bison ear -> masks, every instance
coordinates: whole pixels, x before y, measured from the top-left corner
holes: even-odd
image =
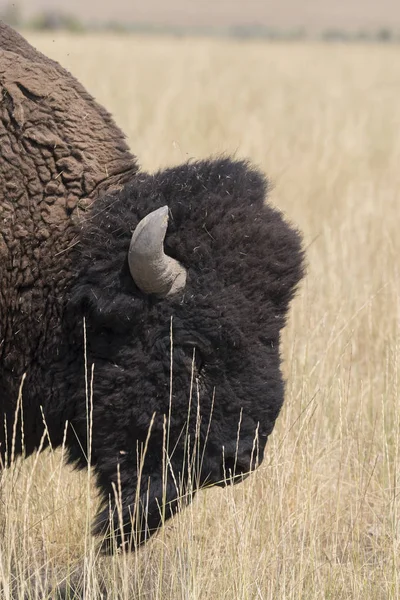
[[[168,224],[168,206],[164,206],[147,215],[139,222],[134,231],[131,240],[128,257],[130,272],[135,283],[145,294],[156,294],[160,296],[167,296],[176,294],[185,288],[187,274],[186,269],[176,260],[166,255],[163,246]]]

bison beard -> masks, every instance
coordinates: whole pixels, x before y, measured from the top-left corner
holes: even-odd
[[[218,469],[206,458],[207,440],[202,444],[199,438],[192,444],[185,439],[185,457],[174,451],[171,460],[168,452],[163,450],[164,462],[162,472],[159,465],[163,463],[163,456],[157,457],[146,452],[140,457],[140,451],[137,452],[139,466],[127,465],[110,466],[110,472],[116,474],[111,490],[109,486],[110,480],[109,476],[103,477],[98,473],[98,485],[104,490],[109,488],[108,500],[98,515],[94,527],[94,533],[102,537],[102,550],[107,553],[113,552],[115,548],[133,549],[144,543],[159,529],[160,525],[190,503],[200,488],[212,485],[222,486],[243,481],[262,459],[259,440],[256,433],[248,465],[240,465],[238,458],[222,459]],[[164,447],[160,439],[156,445],[149,435],[150,447],[154,444],[157,448]],[[198,421],[196,429],[201,436],[201,427]],[[234,444],[240,447],[240,435]],[[132,482],[132,473],[138,474]],[[124,452],[121,457],[123,463],[125,456]],[[125,477],[129,472],[129,482]]]
[[[284,393],[280,353],[280,333],[285,324],[290,302],[304,271],[300,235],[267,201],[268,181],[246,162],[223,158],[188,163],[150,175],[140,172],[113,120],[65,70],[30,47],[19,35],[0,23],[0,135],[0,227],[0,419],[7,426],[0,429],[0,459],[9,463],[12,452],[30,454],[50,439],[53,447],[62,444],[66,422],[69,462],[84,469],[89,455],[104,502],[94,530],[105,537],[104,549],[113,549],[113,530],[118,544],[141,544],[200,487],[222,484],[232,473],[234,483],[261,462],[266,444],[282,405]],[[87,385],[84,356],[89,370],[94,366],[90,449],[88,445]],[[188,471],[187,460],[197,452],[203,459]],[[164,449],[166,420],[171,464],[167,463]],[[17,407],[18,389],[26,372],[21,406]],[[147,452],[141,469],[137,454],[147,442]],[[24,437],[15,415],[23,412]],[[194,386],[191,412],[187,420],[190,388]]]
[[[166,483],[160,478],[153,477],[148,483],[142,481],[142,486],[147,490],[140,494],[134,488],[133,495],[136,501],[130,502],[126,497],[129,491],[124,488],[119,497],[117,485],[110,496],[112,503],[106,505],[97,516],[93,530],[94,534],[100,535],[103,539],[102,548],[105,553],[112,553],[115,548],[132,549],[144,543],[157,531],[161,524],[176,513],[179,505],[187,505],[195,493],[185,494],[183,498],[178,498],[179,490],[170,474]]]

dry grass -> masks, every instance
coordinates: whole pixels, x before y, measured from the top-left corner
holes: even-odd
[[[284,339],[285,370],[288,380],[286,404],[270,442],[265,463],[249,480],[233,489],[203,491],[191,506],[134,556],[99,560],[87,524],[96,502],[87,493],[87,475],[68,473],[59,451],[21,463],[3,474],[0,526],[3,532],[0,560],[3,599],[11,598],[10,584],[16,576],[15,598],[22,598],[24,584],[32,599],[45,596],[26,581],[32,572],[50,580],[57,569],[64,577],[79,565],[86,578],[87,598],[101,598],[96,586],[104,578],[111,598],[164,600],[293,600],[396,599],[400,597],[399,531],[400,387],[399,217],[400,161],[400,66],[397,48],[342,46],[242,44],[164,39],[34,37],[33,41],[46,53],[61,61],[114,113],[146,170],[223,151],[250,157],[268,173],[276,185],[271,197],[305,233],[309,265],[308,276],[294,305]]]

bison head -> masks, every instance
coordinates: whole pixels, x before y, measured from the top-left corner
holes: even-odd
[[[65,327],[71,346],[82,349],[82,322],[85,326],[85,348],[88,366],[94,365],[93,376],[91,458],[106,505],[97,520],[96,531],[105,531],[110,523],[119,543],[129,538],[135,520],[138,543],[144,540],[181,505],[182,491],[189,482],[193,488],[239,480],[262,460],[265,446],[283,402],[284,387],[280,369],[279,339],[291,298],[302,274],[302,255],[299,234],[286,223],[280,213],[265,203],[267,184],[263,177],[245,163],[223,159],[183,165],[151,175],[140,174],[120,191],[97,201],[83,224],[80,243],[76,251],[76,276],[67,304]],[[69,441],[71,460],[80,462],[87,437],[88,404],[83,390],[77,392],[77,371],[85,363],[81,357],[67,378],[68,394],[75,409]]]

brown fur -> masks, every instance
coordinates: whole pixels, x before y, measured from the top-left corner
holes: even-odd
[[[135,174],[137,165],[127,146],[123,135],[106,110],[99,105],[73,77],[55,62],[45,57],[29,45],[19,34],[0,22],[0,220],[0,260],[2,265],[0,287],[0,353],[5,368],[12,370],[16,384],[31,361],[35,360],[34,353],[41,351],[40,344],[46,333],[41,325],[45,322],[47,328],[55,327],[59,316],[54,313],[59,305],[51,300],[61,295],[70,278],[69,249],[77,243],[77,225],[81,214],[104,189],[110,190],[123,184]],[[27,338],[33,340],[31,357],[23,356]],[[62,256],[62,261],[53,261],[54,254]]]

